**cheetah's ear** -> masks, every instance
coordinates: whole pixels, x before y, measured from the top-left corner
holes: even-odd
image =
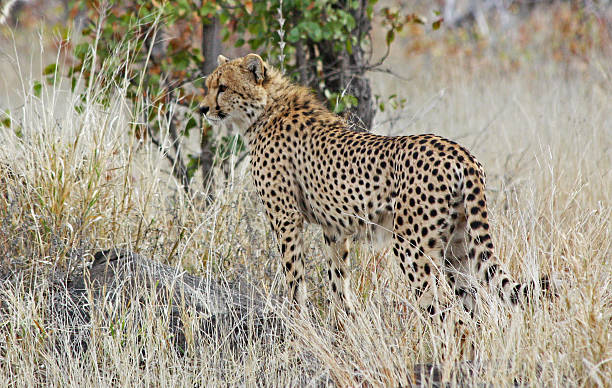
[[[244,64],[248,70],[252,72],[254,76],[256,83],[260,84],[265,80],[266,76],[266,68],[264,63],[262,59],[259,55],[251,53],[247,55],[244,59]]]
[[[228,58],[222,55],[219,55],[217,59],[218,65],[219,66],[224,64],[228,62],[229,60]]]

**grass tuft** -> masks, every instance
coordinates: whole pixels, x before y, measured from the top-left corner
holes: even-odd
[[[353,279],[361,304],[355,320],[347,322],[342,333],[332,328],[323,273],[325,258],[320,229],[308,226],[305,233],[309,295],[313,316],[299,318],[280,309],[278,315],[290,330],[284,341],[272,342],[254,336],[238,352],[221,336],[198,342],[181,355],[172,348],[167,327],[170,317],[154,296],[143,291],[132,299],[95,305],[89,322],[62,313],[51,300],[73,271],[88,262],[97,250],[113,246],[138,252],[151,258],[227,284],[239,277],[245,277],[269,297],[285,294],[278,250],[244,164],[238,165],[227,182],[214,192],[195,192],[187,196],[173,177],[159,148],[132,135],[140,112],[129,106],[124,86],[101,78],[85,89],[86,101],[81,100],[82,87],[73,92],[61,79],[53,86],[42,84],[39,96],[31,89],[32,82],[20,74],[21,84],[11,86],[20,107],[1,114],[0,139],[0,250],[3,254],[0,276],[0,380],[11,386],[120,386],[265,385],[285,386],[334,383],[343,386],[366,385],[406,385],[414,376],[414,365],[436,364],[443,379],[471,385],[607,386],[612,375],[612,175],[612,88],[599,80],[603,71],[610,80],[612,70],[594,58],[592,69],[567,76],[567,69],[550,60],[508,74],[490,65],[475,75],[435,57],[428,71],[406,83],[376,75],[374,81],[379,93],[408,95],[402,118],[379,117],[376,133],[410,134],[433,131],[466,144],[486,167],[492,229],[497,252],[516,277],[531,280],[547,273],[560,283],[557,300],[543,300],[539,307],[515,313],[500,307],[494,295],[484,298],[480,326],[469,322],[460,333],[448,325],[435,325],[417,310],[391,258],[361,245],[353,253]],[[85,353],[70,351],[73,328],[82,326],[91,340]],[[20,67],[15,57],[0,64],[8,72]],[[450,316],[465,318],[460,305],[449,309]],[[108,77],[113,72],[99,71],[92,77]],[[194,325],[186,312],[185,323]]]

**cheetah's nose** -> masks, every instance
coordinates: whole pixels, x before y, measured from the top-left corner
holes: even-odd
[[[208,113],[209,109],[209,107],[204,105],[201,105],[199,109],[200,113],[206,115]]]

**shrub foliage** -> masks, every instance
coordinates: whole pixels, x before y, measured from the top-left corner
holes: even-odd
[[[184,0],[176,1],[136,0],[103,2],[88,0],[75,0],[72,15],[85,21],[82,33],[86,40],[72,48],[76,63],[67,71],[75,88],[81,75],[86,83],[89,79],[87,69],[95,69],[95,62],[115,58],[122,71],[116,73],[116,82],[129,82],[129,96],[140,115],[133,129],[136,137],[155,143],[173,165],[173,172],[186,191],[190,191],[192,177],[199,167],[206,178],[214,163],[226,159],[233,144],[243,144],[233,136],[221,137],[214,145],[212,133],[196,112],[200,96],[204,93],[204,76],[215,67],[222,40],[225,46],[233,45],[236,51],[257,51],[273,64],[280,67],[297,82],[308,85],[329,103],[330,109],[343,114],[360,129],[369,128],[376,110],[366,72],[382,64],[387,55],[373,62],[372,53],[371,24],[375,20],[388,30],[386,37],[387,52],[396,35],[406,23],[422,23],[422,19],[413,15],[403,16],[386,8],[379,12],[380,18],[374,19],[376,0],[327,0],[211,1]],[[186,156],[182,144],[193,130],[200,137],[201,153]],[[170,146],[165,146],[160,134],[160,125],[167,125]],[[126,57],[131,65],[124,66]],[[47,72],[54,73],[55,67]]]

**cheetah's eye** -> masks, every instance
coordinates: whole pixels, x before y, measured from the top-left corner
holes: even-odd
[[[220,84],[218,88],[218,92],[220,93],[224,92],[227,88],[225,85],[221,84]]]

